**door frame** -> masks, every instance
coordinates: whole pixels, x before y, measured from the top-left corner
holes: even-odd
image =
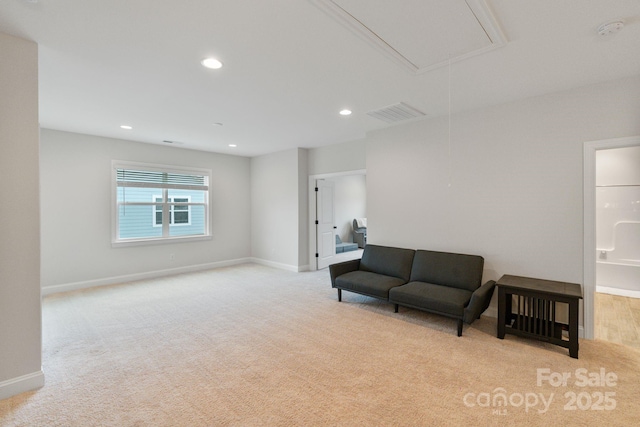
[[[640,146],[640,136],[584,142],[583,157],[584,163],[583,170],[584,184],[583,189],[584,193],[583,202],[584,207],[583,222],[584,227],[583,236],[583,254],[584,258],[583,265],[584,296],[583,303],[583,326],[584,338],[593,340],[595,331],[594,322],[594,304],[596,285],[596,225],[595,221],[596,211],[595,201],[596,195],[596,152],[600,150]]]
[[[317,271],[317,264],[315,255],[317,250],[317,244],[315,222],[317,218],[316,205],[316,194],[315,192],[316,180],[345,176],[360,175],[366,175],[366,169],[359,169],[361,170],[356,170],[341,172],[309,175],[308,187],[309,201],[308,242],[309,240],[309,271]]]

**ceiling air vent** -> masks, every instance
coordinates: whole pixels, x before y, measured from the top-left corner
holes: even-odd
[[[367,115],[388,123],[394,123],[424,117],[424,113],[402,102],[379,109],[367,112]]]

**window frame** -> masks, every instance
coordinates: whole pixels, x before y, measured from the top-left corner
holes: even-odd
[[[112,160],[111,189],[112,234],[111,243],[112,247],[119,247],[162,244],[191,241],[209,240],[212,238],[210,230],[211,218],[210,198],[211,192],[210,182],[211,178],[211,170],[207,169],[176,166],[128,161]],[[191,206],[202,206],[204,210],[204,234],[190,235],[169,236],[170,226],[179,226],[188,224],[168,224],[163,229],[163,237],[147,237],[119,238],[120,223],[119,210],[121,206],[150,206],[153,211],[152,225],[155,224],[156,203],[155,197],[150,201],[122,202],[118,201],[118,188],[128,186],[118,185],[118,169],[199,176],[204,178],[205,185],[202,190],[204,197],[204,202],[192,202],[189,195],[189,203],[178,202],[179,205],[187,205],[189,209],[189,224],[191,224],[192,215]],[[167,198],[167,193],[172,189],[181,189],[174,186],[163,186],[159,184],[152,184],[148,185],[140,184],[141,188],[154,188],[163,194],[163,198]],[[163,218],[170,218],[170,207],[177,203],[173,202],[162,202],[163,208]]]

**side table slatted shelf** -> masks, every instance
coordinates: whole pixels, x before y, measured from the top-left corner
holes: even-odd
[[[582,290],[579,284],[560,282],[516,276],[504,275],[495,283],[498,287],[498,338],[503,339],[506,333],[546,341],[569,349],[570,356],[578,359],[578,321],[579,301],[582,297]],[[568,305],[569,313],[568,326],[557,320],[556,303],[564,303]],[[568,328],[568,339],[564,339],[563,332],[564,328]],[[515,308],[513,303],[515,297]]]

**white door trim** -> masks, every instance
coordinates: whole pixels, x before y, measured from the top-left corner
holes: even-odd
[[[309,251],[309,269],[313,271],[317,270],[317,265],[315,257],[317,247],[315,223],[316,219],[316,205],[315,184],[316,180],[336,177],[358,175],[366,175],[366,170],[352,170],[354,171],[349,171],[333,173],[319,174],[309,176],[308,192],[309,196],[309,219],[308,223]]]
[[[583,253],[584,259],[583,263],[584,297],[583,303],[584,319],[584,338],[594,339],[594,302],[596,283],[596,262],[595,258],[596,240],[595,207],[596,165],[596,151],[606,149],[640,146],[640,136],[584,142],[583,156],[584,164],[583,168],[584,184],[583,188],[584,194],[583,202],[584,210]]]

